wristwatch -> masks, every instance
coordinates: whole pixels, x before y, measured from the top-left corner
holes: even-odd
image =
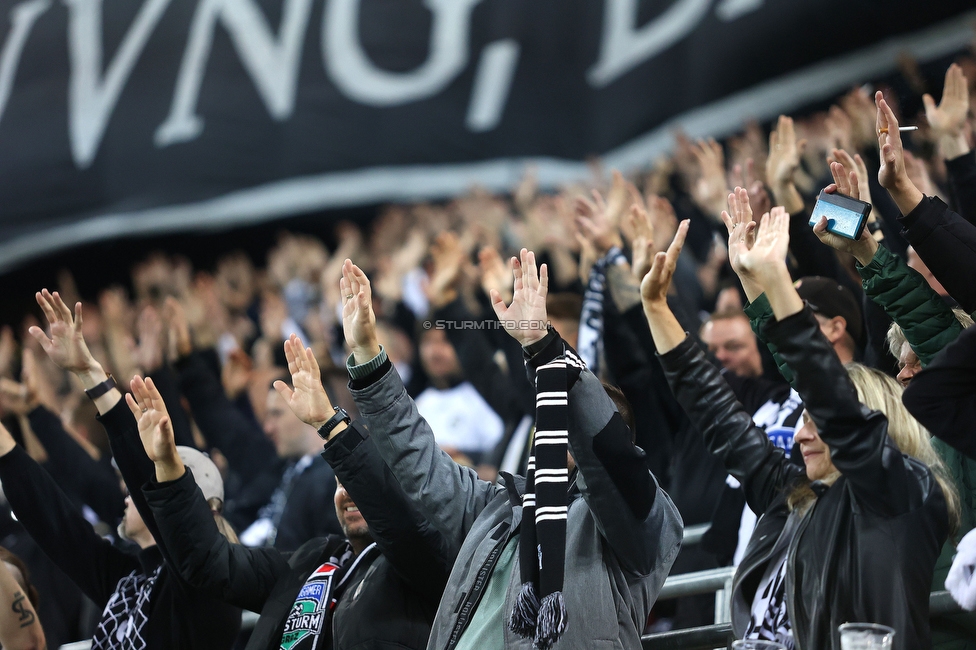
[[[351,417],[349,416],[348,412],[338,406],[334,406],[335,414],[317,430],[317,434],[324,440],[328,440],[331,433],[340,422],[344,422],[348,425],[351,421]]]

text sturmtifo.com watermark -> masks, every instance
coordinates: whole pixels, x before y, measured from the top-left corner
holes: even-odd
[[[500,329],[511,330],[548,330],[550,326],[550,321],[534,320],[447,320],[440,319],[436,320],[426,320],[421,324],[425,330],[435,329],[440,330],[496,330]]]

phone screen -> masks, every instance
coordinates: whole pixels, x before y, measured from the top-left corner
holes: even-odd
[[[852,198],[837,194],[826,194],[821,192],[815,205],[809,222],[811,226],[816,225],[824,215],[828,223],[827,231],[855,240],[858,239],[863,229],[864,223],[870,210],[870,205]]]

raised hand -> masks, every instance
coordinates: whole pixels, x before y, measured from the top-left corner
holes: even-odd
[[[713,138],[706,141],[701,139],[692,150],[700,169],[700,176],[692,190],[692,196],[697,205],[707,214],[713,218],[721,212],[727,190],[727,184],[725,176],[724,155],[722,148]]]
[[[753,219],[753,213],[747,190],[741,187],[737,187],[728,196],[729,211],[723,211],[721,216],[729,234],[728,247],[729,260],[734,272],[740,277],[747,294],[751,293],[746,285],[749,279],[741,263],[741,256],[751,249],[755,241],[757,223]],[[750,301],[762,291],[750,297]]]
[[[866,223],[859,239],[853,240],[828,232],[828,220],[824,215],[813,228],[814,234],[825,244],[837,250],[852,254],[863,267],[869,264],[877,250],[878,244],[870,234]],[[829,167],[835,182],[825,188],[826,193],[838,193],[856,198],[863,196],[858,172],[838,162],[832,162]],[[841,150],[834,150],[835,158],[841,153],[852,166],[854,161],[850,156]]]
[[[167,352],[170,362],[191,354],[193,347],[188,320],[182,304],[175,297],[167,297],[164,303],[164,317],[166,322],[167,336]]]
[[[594,248],[598,256],[602,257],[614,246],[619,247],[623,246],[618,221],[611,213],[611,208],[606,204],[598,191],[592,190],[593,201],[579,196],[574,203],[576,215],[575,221],[578,231]]]
[[[359,364],[365,363],[376,357],[380,352],[376,331],[376,320],[372,305],[370,281],[362,270],[348,259],[343,262],[340,294],[343,306],[342,315],[344,337],[353,354],[355,362]]]
[[[769,213],[763,214],[753,245],[748,251],[738,251],[738,263],[744,273],[765,289],[782,278],[784,273],[789,277],[786,262],[789,246],[789,215],[781,206],[777,206]]]
[[[321,381],[320,368],[310,348],[305,348],[300,338],[294,333],[284,343],[284,349],[289,371],[292,377],[293,389],[280,379],[274,382],[275,389],[299,419],[317,429],[327,422],[335,412]]]
[[[902,140],[899,131],[899,123],[893,112],[885,100],[881,91],[878,91],[875,96],[877,111],[876,121],[880,154],[879,182],[890,194],[902,213],[907,215],[921,202],[923,195],[914,185],[907,174]]]
[[[794,173],[799,166],[801,156],[806,146],[806,140],[797,140],[792,119],[784,115],[780,115],[777,126],[769,135],[769,153],[766,163],[766,177],[770,185],[775,188],[792,182]]]
[[[511,258],[514,280],[513,300],[507,308],[498,291],[493,290],[490,295],[492,307],[508,333],[524,347],[536,342],[545,337],[547,330],[547,320],[546,299],[548,292],[548,269],[546,263],[537,269],[535,255],[532,251],[522,248],[519,258]]]
[[[511,301],[511,285],[509,281],[508,271],[502,258],[497,249],[491,246],[485,246],[478,252],[478,264],[481,286],[486,295],[490,295],[492,289],[497,290],[506,302]]]
[[[147,455],[155,463],[157,479],[161,482],[173,480],[183,475],[184,467],[177,451],[172,423],[166,405],[151,378],[143,379],[137,376],[130,381],[131,393],[125,394],[125,400],[137,422],[140,438]]]
[[[667,296],[676,267],[677,261],[685,241],[690,221],[685,219],[679,225],[675,236],[666,252],[659,252],[654,255],[654,259],[650,269],[641,281],[641,293],[642,303],[646,312],[658,309],[667,309]]]
[[[29,330],[30,335],[38,342],[54,363],[63,369],[77,373],[88,372],[99,365],[90,353],[82,332],[82,306],[80,302],[76,303],[74,314],[62,301],[58,292],[50,293],[46,288],[34,295],[49,324],[51,333],[50,338],[38,326],[32,326]]]
[[[927,121],[937,136],[955,136],[963,132],[969,108],[969,97],[967,81],[959,64],[953,63],[946,72],[943,93],[940,103],[936,105],[932,96],[928,94],[923,95],[923,100]]]
[[[655,233],[653,223],[646,209],[639,202],[632,205],[629,217],[630,227],[634,235],[632,243],[632,271],[635,277],[641,280],[647,274],[651,267],[655,250]]]
[[[132,356],[137,365],[147,374],[160,368],[163,363],[163,347],[162,343],[163,331],[163,323],[158,311],[153,305],[147,305],[140,313],[137,321],[138,337],[138,343],[133,352]]]
[[[457,296],[457,285],[462,273],[466,260],[465,252],[457,235],[449,230],[438,235],[430,247],[430,255],[433,262],[433,268],[425,288],[428,299],[434,308],[442,307],[453,301]]]

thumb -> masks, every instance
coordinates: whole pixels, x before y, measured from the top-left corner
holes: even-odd
[[[175,448],[175,438],[170,417],[169,416],[165,416],[159,421],[158,428],[162,435],[162,441],[171,443],[171,446]]]
[[[491,289],[489,295],[492,307],[497,317],[502,320],[507,312],[507,307],[499,292],[495,289]]]
[[[276,380],[273,385],[274,388],[279,395],[288,402],[290,403],[293,396],[294,392],[284,381],[280,380]]]
[[[922,98],[925,110],[926,115],[929,116],[936,110],[936,105],[933,98],[930,94],[925,93]]]

